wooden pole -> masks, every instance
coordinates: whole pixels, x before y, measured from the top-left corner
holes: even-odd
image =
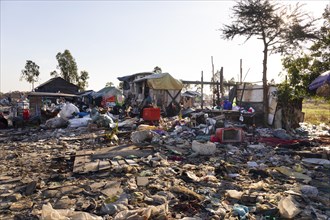
[[[224,89],[223,74],[223,67],[221,67],[220,74],[220,88],[221,98],[225,97],[224,96]]]
[[[213,57],[212,55],[211,57],[212,71],[212,82],[215,82],[214,68]],[[212,95],[212,101],[214,107],[215,105],[215,97],[214,90],[215,86],[213,84],[212,87],[212,91],[211,89]]]
[[[240,84],[242,84],[242,59],[240,59]]]
[[[201,109],[203,109],[203,103],[204,105],[203,100],[203,70],[201,73]]]
[[[217,81],[217,103],[216,103],[218,107],[220,104],[220,90],[219,81]]]

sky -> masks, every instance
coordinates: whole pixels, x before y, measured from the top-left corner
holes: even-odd
[[[89,73],[88,88],[97,91],[103,88],[108,81],[118,85],[117,77],[143,72],[152,71],[156,65],[161,67],[162,71],[170,73],[175,78],[185,80],[200,80],[202,70],[204,75],[204,81],[210,81],[212,74],[211,55],[213,59],[215,71],[223,67],[224,71],[224,78],[228,80],[233,77],[238,80],[240,69],[240,59],[242,59],[243,76],[246,82],[256,82],[262,80],[262,42],[254,38],[246,42],[244,38],[235,38],[231,41],[222,39],[220,29],[225,24],[231,24],[231,10],[236,1],[106,1],[63,1],[59,0],[37,1],[0,0],[1,5],[1,53],[0,92],[21,91],[31,91],[31,85],[24,80],[20,80],[21,72],[25,65],[27,60],[33,60],[40,68],[39,81],[35,83],[35,87],[51,78],[50,72],[57,70],[56,54],[68,49],[75,59],[79,72],[84,70]],[[282,70],[281,57],[275,54],[270,56],[268,62],[268,80],[274,79],[278,83],[284,78],[278,75]],[[329,1],[325,0],[301,1],[304,5],[304,11],[309,12],[315,17],[320,17]],[[280,1],[284,4],[299,2],[298,1]]]

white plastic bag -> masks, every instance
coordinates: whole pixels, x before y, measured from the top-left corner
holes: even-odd
[[[77,108],[74,104],[70,103],[66,103],[68,104],[65,104],[59,113],[59,116],[65,120],[69,120],[69,119],[74,117],[73,114],[74,113],[78,113],[80,112],[78,108],[78,106]]]
[[[199,142],[194,140],[192,143],[192,150],[201,155],[213,155],[215,153],[216,149],[216,145],[213,143],[212,142],[202,143]]]
[[[71,119],[70,118],[68,127],[71,128],[83,127],[87,127],[88,123],[92,121],[93,120],[89,117],[85,117],[83,118],[77,118]]]

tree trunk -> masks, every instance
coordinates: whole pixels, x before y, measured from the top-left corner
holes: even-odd
[[[265,42],[264,45],[264,49],[263,54],[264,52],[263,65],[263,100],[264,118],[264,125],[267,125],[268,123],[268,109],[269,111],[268,102],[268,95],[267,78],[267,70],[268,52],[268,46]]]

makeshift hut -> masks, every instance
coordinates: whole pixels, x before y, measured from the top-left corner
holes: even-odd
[[[43,116],[43,119],[49,117],[47,116],[52,117],[49,115],[55,116],[57,113],[52,114],[48,112],[43,108],[45,107],[49,107],[53,103],[57,105],[57,100],[62,99],[64,99],[70,102],[75,102],[77,96],[73,94],[60,93],[56,93],[36,92],[30,92],[27,97],[29,101],[28,105],[29,107],[29,112],[31,116]]]
[[[304,114],[302,111],[302,100],[297,100],[291,103],[281,103],[277,96],[277,86],[268,86],[268,91],[267,95],[268,99],[268,125],[271,125],[275,128],[281,128],[290,129],[299,126],[299,122],[303,122],[304,118]],[[238,85],[231,90],[229,96],[229,100],[234,102],[236,105],[235,111],[236,110],[238,114],[247,113],[242,116],[248,116],[250,107],[254,109],[253,115],[253,119],[254,123],[261,124],[262,122],[264,112],[263,109],[263,85],[254,85],[246,83],[242,83],[244,84]]]
[[[135,84],[134,81],[150,75],[155,74],[154,72],[140,72],[142,73],[138,73],[116,78],[120,81],[123,82],[123,94],[126,98],[131,95],[133,97],[130,97],[134,99],[138,98],[134,95],[142,92],[142,86],[141,88],[140,84]]]
[[[118,89],[114,87],[106,87],[91,95],[93,96],[94,104],[98,106],[105,107],[112,107],[118,105],[122,105],[123,101],[123,97],[122,92]]]
[[[181,81],[174,78],[168,73],[160,73],[158,74],[154,74],[143,77],[134,81],[135,87],[142,88],[142,91],[138,91],[138,100],[137,98],[138,103],[142,103],[146,97],[146,90],[149,90],[149,96],[151,96],[153,105],[161,108],[164,113],[168,116],[172,116],[178,114],[180,107],[181,92],[183,85]]]
[[[195,102],[196,98],[201,96],[201,94],[195,91],[185,91],[185,92],[181,94],[181,101],[184,109],[185,109],[189,108],[194,107]]]

